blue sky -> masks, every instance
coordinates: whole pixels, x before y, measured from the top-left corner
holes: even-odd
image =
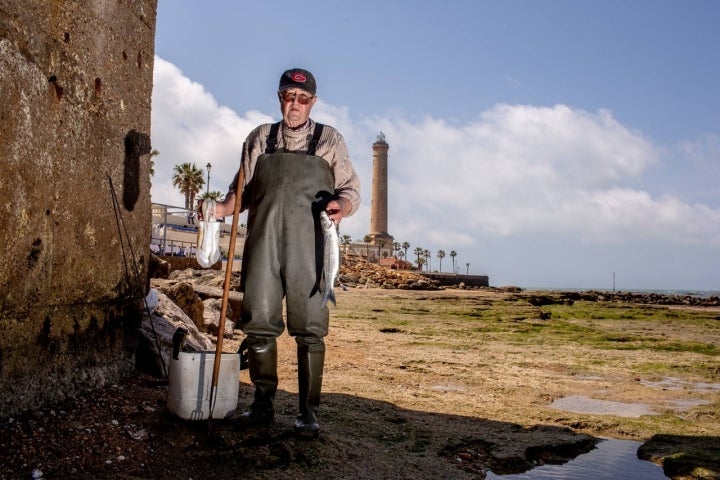
[[[389,230],[396,240],[431,250],[457,250],[461,271],[489,275],[492,286],[611,289],[614,271],[617,289],[687,289],[720,290],[720,34],[720,3],[712,0],[467,1],[271,1],[261,2],[158,0],[152,143],[158,151],[152,201],[182,206],[182,196],[169,185],[173,166],[182,162],[211,163],[211,189],[225,191],[236,169],[243,139],[256,124],[280,119],[275,92],[281,71],[296,66],[312,70],[318,81],[319,101],[312,113],[316,120],[334,125],[345,137],[354,163],[363,183],[363,206],[357,214],[343,221],[340,231],[359,241],[368,232],[373,141],[381,130],[389,143]],[[444,258],[442,270],[450,271],[450,258]]]

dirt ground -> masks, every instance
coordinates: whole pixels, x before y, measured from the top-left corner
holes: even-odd
[[[606,313],[591,319],[558,318],[583,305],[535,307],[521,295],[481,290],[448,290],[429,292],[374,289],[352,289],[338,293],[338,307],[331,307],[331,332],[328,339],[319,440],[294,439],[291,429],[296,412],[296,368],[294,340],[281,336],[275,425],[267,429],[241,432],[222,420],[192,422],[176,418],[167,411],[167,382],[142,375],[59,405],[0,420],[0,479],[173,479],[240,478],[265,479],[483,479],[490,469],[496,474],[519,473],[544,463],[562,463],[593,448],[598,438],[607,437],[648,441],[661,435],[678,440],[648,453],[656,463],[677,451],[677,444],[697,444],[696,450],[720,454],[719,386],[720,312],[657,310],[657,315],[635,315],[634,306],[623,306],[623,314],[610,319]],[[654,414],[634,417],[611,414],[575,413],[551,407],[553,400],[574,396],[645,406]],[[240,372],[240,406],[250,403],[252,392],[246,371]],[[697,461],[711,479],[718,465],[701,458]],[[239,331],[235,339],[224,341],[224,351],[235,352],[240,340]],[[673,478],[702,478],[686,473],[673,473]]]

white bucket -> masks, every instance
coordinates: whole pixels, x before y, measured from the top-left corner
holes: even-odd
[[[215,352],[179,352],[177,359],[171,358],[169,373],[169,380],[167,404],[168,410],[181,418],[189,420],[203,420],[209,417],[209,401],[215,357]],[[216,419],[224,418],[226,414],[237,407],[239,383],[240,359],[238,353],[222,353],[219,373],[212,413],[212,417]]]

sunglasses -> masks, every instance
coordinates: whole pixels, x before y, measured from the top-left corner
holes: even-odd
[[[294,101],[301,105],[306,105],[310,103],[314,96],[309,96],[301,93],[301,94],[286,92],[279,92],[279,97],[283,103],[290,103]]]

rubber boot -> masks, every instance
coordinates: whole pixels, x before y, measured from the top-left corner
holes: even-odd
[[[299,411],[300,412],[295,422],[293,430],[297,436],[304,438],[317,438],[320,430],[317,414],[320,402],[325,352],[324,345],[311,347],[304,346],[298,346],[297,352],[298,360]]]
[[[254,400],[249,409],[241,414],[230,416],[238,428],[266,427],[272,425],[274,418],[274,410],[273,403],[278,384],[277,367],[277,346],[275,338],[260,338],[248,337],[248,367],[251,381],[255,386]]]

